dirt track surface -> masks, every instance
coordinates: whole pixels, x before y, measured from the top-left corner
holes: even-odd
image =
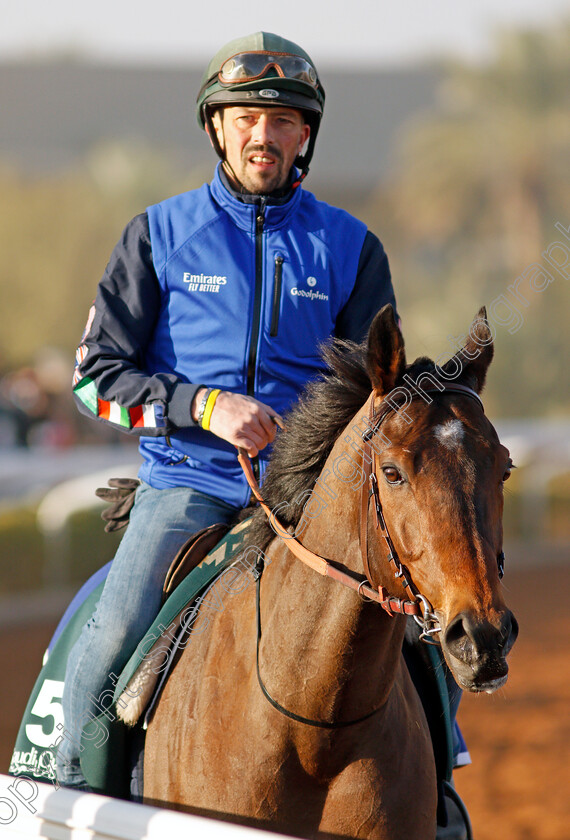
[[[520,622],[519,638],[509,658],[510,674],[506,688],[493,695],[464,695],[459,712],[460,725],[469,746],[473,764],[456,772],[456,784],[470,811],[476,840],[565,840],[570,836],[570,568],[561,565],[509,573],[505,579],[508,603]]]
[[[508,602],[518,618],[521,628],[519,638],[510,657],[510,676],[506,687],[495,695],[464,696],[459,713],[459,720],[473,759],[473,765],[457,772],[456,784],[468,807],[473,823],[475,840],[563,840],[570,837],[570,770],[569,766],[570,722],[570,641],[569,636],[570,568],[559,565],[549,568],[517,570],[513,560],[505,580]],[[53,621],[27,628],[0,631],[0,641],[5,666],[0,719],[0,772],[6,772],[20,718],[39,669],[44,650],[57,622]]]

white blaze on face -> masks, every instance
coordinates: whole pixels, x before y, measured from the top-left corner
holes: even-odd
[[[434,428],[434,433],[437,439],[446,447],[452,449],[460,446],[463,440],[465,434],[465,430],[460,420],[447,420],[444,424],[439,425]]]

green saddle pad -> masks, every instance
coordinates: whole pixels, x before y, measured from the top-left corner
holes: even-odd
[[[244,520],[229,531],[199,565],[183,580],[166,601],[152,625],[138,645],[119,677],[111,674],[99,697],[93,699],[88,711],[90,719],[84,730],[82,739],[81,766],[90,787],[97,792],[129,799],[129,729],[114,717],[113,703],[127,684],[153,643],[161,634],[158,626],[168,627],[183,609],[202,595],[209,585],[242,553],[241,571],[228,569],[227,589],[239,587],[238,576],[255,564],[255,557],[249,552],[260,552],[245,545],[249,520]],[[56,785],[55,758],[58,746],[65,734],[61,701],[68,657],[85,624],[92,615],[100,598],[107,570],[107,566],[89,580],[76,597],[78,605],[71,604],[52,640],[42,668],[34,685],[21,722],[8,773],[16,776],[23,775]]]
[[[56,641],[51,644],[44,658],[44,663],[33,687],[19,728],[13,753],[8,771],[10,775],[25,775],[42,782],[50,782],[56,784],[55,759],[58,744],[63,736],[63,710],[61,705],[67,661],[71,650],[80,634],[82,629],[93,613],[101,594],[104,582],[99,574],[99,579],[71,616]]]

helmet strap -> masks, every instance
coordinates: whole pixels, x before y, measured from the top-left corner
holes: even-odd
[[[210,108],[206,107],[204,110],[204,120],[206,124],[209,137],[213,147],[220,160],[225,161],[225,154],[219,142],[216,129],[213,122],[212,113]]]
[[[305,166],[302,170],[299,176],[293,183],[291,186],[291,189],[295,189],[299,187],[307,175],[309,170],[309,166]]]
[[[297,188],[306,177],[309,171],[309,166],[313,156],[318,128],[318,122],[316,125],[312,120],[309,123],[311,129],[305,153],[302,155],[298,155],[294,163],[296,167],[300,170],[300,175],[293,184],[292,189]]]
[[[226,157],[225,152],[219,141],[216,129],[214,125],[211,109],[207,108],[205,110],[205,119],[208,129],[208,133],[213,147],[221,161],[226,173],[234,183],[237,188],[241,187],[241,183],[227,158]],[[223,133],[223,116],[221,119],[221,129]]]

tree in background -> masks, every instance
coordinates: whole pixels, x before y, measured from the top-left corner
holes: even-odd
[[[568,189],[570,162],[570,24],[553,30],[504,33],[498,40],[494,57],[482,67],[456,63],[443,69],[439,111],[409,123],[401,137],[396,171],[388,192],[379,195],[368,211],[368,220],[378,231],[389,229],[390,248],[406,336],[419,344],[418,352],[439,352],[428,346],[436,336],[440,353],[443,349],[441,337],[465,324],[482,303],[491,304],[531,263],[539,263],[545,246],[559,237],[554,222],[570,223],[570,195]],[[568,397],[568,365],[562,365],[562,346],[567,333],[568,281],[559,274],[544,292],[530,295],[528,307],[519,304],[524,322],[514,333],[498,329],[497,360],[492,370],[489,388],[494,411],[508,416],[548,413],[563,406]]]

